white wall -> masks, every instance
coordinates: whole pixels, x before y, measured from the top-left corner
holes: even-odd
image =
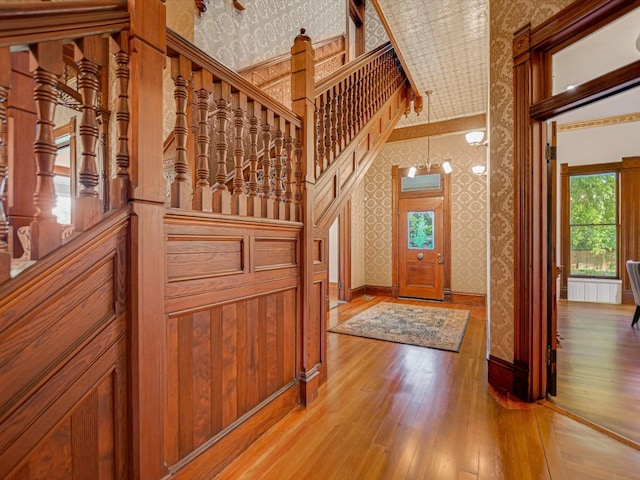
[[[623,157],[627,157],[640,155],[640,142],[638,138],[640,131],[640,122],[631,122],[617,125],[612,125],[561,132],[558,135],[558,164],[567,163],[571,166],[586,165],[600,163],[619,162]]]

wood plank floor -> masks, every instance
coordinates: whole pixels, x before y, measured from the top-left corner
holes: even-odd
[[[221,473],[218,479],[311,479],[456,479],[460,480],[483,479],[525,480],[530,479],[640,479],[640,452],[569,418],[537,404],[526,404],[498,395],[488,387],[485,345],[485,308],[435,304],[471,310],[471,317],[460,352],[455,353],[331,333],[328,334],[328,382],[321,387],[319,398],[307,408],[294,411],[273,427]],[[380,301],[398,301],[387,297],[376,297],[368,301],[360,298],[331,310],[330,325],[340,322]],[[426,303],[400,300],[401,303]]]
[[[558,364],[558,396],[548,398],[552,403],[630,440],[640,446],[640,327],[630,327],[635,305],[613,305],[560,301],[558,305],[558,335],[560,339],[557,356]]]

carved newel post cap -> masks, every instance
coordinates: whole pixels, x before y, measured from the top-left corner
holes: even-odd
[[[305,27],[300,29],[300,33],[298,36],[297,35],[295,40],[298,41],[306,41],[311,42],[311,40],[309,36],[305,35],[306,31]]]

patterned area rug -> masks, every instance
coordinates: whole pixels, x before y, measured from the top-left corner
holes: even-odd
[[[329,330],[332,332],[420,346],[458,352],[464,336],[470,314],[469,310],[463,310],[381,302]]]

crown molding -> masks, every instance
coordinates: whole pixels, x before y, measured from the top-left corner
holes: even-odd
[[[640,112],[634,113],[613,116],[581,121],[566,123],[562,124],[558,124],[558,132],[564,132],[584,129],[615,125],[640,121]]]

